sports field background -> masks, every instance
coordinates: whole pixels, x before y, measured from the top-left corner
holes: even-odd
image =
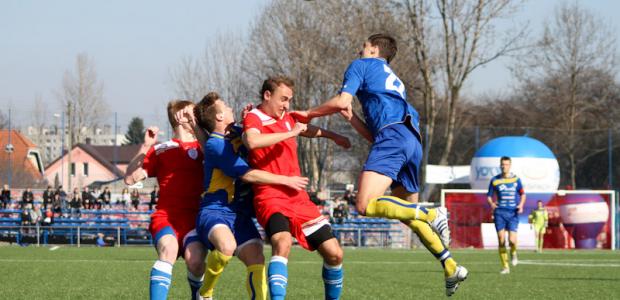
[[[149,271],[156,257],[154,249],[147,247],[100,248],[86,247],[61,247],[53,251],[48,248],[5,246],[0,248],[0,299],[147,299]],[[521,264],[514,268],[510,275],[499,275],[500,268],[496,251],[476,250],[458,250],[452,252],[454,257],[469,269],[471,275],[451,299],[620,299],[620,252],[605,251],[547,251],[541,254],[525,251],[520,252]],[[443,273],[437,261],[425,250],[412,250],[357,249],[345,248],[345,283],[343,299],[445,299]],[[288,299],[322,299],[321,261],[319,255],[294,248],[290,257]],[[216,289],[216,299],[247,299],[244,283],[245,267],[235,258],[224,272]],[[188,299],[189,295],[184,262],[180,259],[175,266],[169,299]]]

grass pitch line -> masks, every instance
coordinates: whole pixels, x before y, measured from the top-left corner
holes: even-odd
[[[535,261],[523,260],[519,260],[519,264],[530,265],[534,265],[557,266],[566,266],[575,267],[573,266],[582,267],[609,267],[616,268],[620,267],[620,264],[611,264],[607,263],[603,264],[605,262],[601,261],[601,264],[584,263],[575,263],[559,261]]]

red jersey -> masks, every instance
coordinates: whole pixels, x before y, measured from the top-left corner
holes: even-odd
[[[203,190],[203,155],[199,147],[199,141],[189,142],[183,142],[174,138],[172,140],[155,145],[149,149],[144,159],[143,168],[149,177],[157,177],[158,182],[160,187],[159,198],[157,205],[157,209],[170,209],[174,210],[183,209],[199,210],[200,196]]]
[[[296,138],[292,137],[271,146],[252,150],[249,151],[249,163],[252,168],[263,170],[275,174],[290,176],[300,176],[300,171],[297,153],[297,145]],[[269,116],[257,108],[249,112],[243,121],[244,131],[256,130],[264,134],[290,132],[297,122],[289,113],[285,113],[280,119],[275,119]],[[254,184],[256,194],[268,188],[291,192],[290,189],[279,185],[269,186]]]

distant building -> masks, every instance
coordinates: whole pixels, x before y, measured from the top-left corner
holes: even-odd
[[[21,133],[15,130],[0,130],[0,145],[3,149],[0,149],[0,185],[9,184],[9,175],[12,188],[41,187],[45,185],[44,175],[44,167],[39,150],[33,142]],[[8,151],[9,135],[12,151]]]
[[[56,125],[42,127],[28,126],[24,132],[33,142],[39,146],[44,164],[47,164],[56,159],[61,155],[63,139],[62,128]],[[107,125],[91,128],[82,127],[80,134],[85,140],[89,139],[91,145],[107,145],[111,146],[115,145],[119,146],[126,142],[125,134],[117,133],[115,136],[113,126]],[[65,128],[64,138],[65,150],[66,151],[69,143],[68,138],[68,128]]]
[[[95,182],[106,182],[118,179],[123,176],[130,161],[137,153],[141,145],[109,146],[94,145],[85,143],[81,143],[74,146],[71,151],[51,162],[46,168],[45,173],[45,177],[51,184],[56,183],[62,184],[65,190],[71,190],[75,187],[83,187],[91,184]]]

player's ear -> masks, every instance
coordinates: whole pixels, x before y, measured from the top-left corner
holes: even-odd
[[[224,119],[224,114],[225,113],[221,112],[219,113],[218,113],[215,115],[217,120],[219,121],[223,121]]]
[[[268,90],[266,90],[263,95],[263,100],[269,101],[271,97],[271,92]]]

